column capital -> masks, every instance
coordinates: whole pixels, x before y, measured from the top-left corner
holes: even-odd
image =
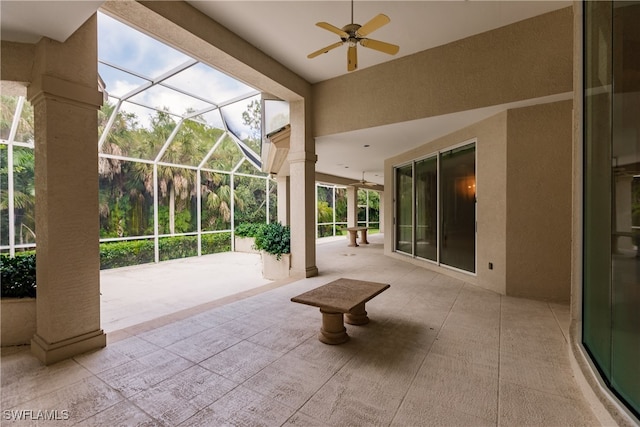
[[[71,103],[84,108],[93,109],[99,109],[103,103],[103,95],[97,88],[97,81],[96,88],[92,88],[47,74],[42,74],[31,83],[27,89],[27,98],[34,105],[48,98],[53,98],[60,102]]]
[[[313,162],[313,163],[317,162],[317,156],[314,152],[302,151],[296,151],[294,152],[290,151],[288,156],[288,160],[290,164],[294,163],[305,162]]]

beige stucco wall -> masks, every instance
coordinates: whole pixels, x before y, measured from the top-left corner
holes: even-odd
[[[508,295],[569,303],[570,296],[571,271],[572,145],[572,100],[517,109],[508,111],[507,126],[507,291]]]
[[[435,153],[440,150],[465,142],[476,142],[476,179],[478,223],[477,275],[461,273],[424,261],[416,260],[408,256],[393,253],[394,227],[393,223],[395,207],[393,203],[385,203],[384,209],[385,227],[385,254],[417,264],[464,280],[503,294],[506,290],[506,175],[507,113],[503,112],[480,122],[439,139],[433,141],[385,161],[385,200],[393,201],[394,176],[393,166]],[[488,269],[488,262],[493,262],[493,270]]]
[[[571,211],[572,101],[563,101],[506,111],[490,118],[385,161],[385,193],[388,200],[393,200],[394,178],[393,167],[464,142],[476,141],[477,237],[477,266],[475,275],[456,272],[429,262],[394,253],[394,204],[385,204],[385,253],[466,281],[503,294],[563,302],[569,302],[571,266]]]
[[[3,59],[0,63],[0,73],[3,81],[23,82],[26,87],[30,79],[35,55],[35,44],[13,42],[2,40],[0,46],[0,51]]]
[[[312,89],[315,122],[314,135],[320,136],[440,115],[449,113],[572,91],[572,61],[573,23],[572,8],[569,7],[474,36],[315,84]]]

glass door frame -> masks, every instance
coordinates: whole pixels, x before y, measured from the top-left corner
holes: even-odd
[[[412,160],[393,166],[393,236],[393,251],[408,256],[413,256],[415,252],[415,228],[413,225],[415,222],[415,205],[414,201],[415,187],[415,182],[414,178],[415,174],[415,160]],[[412,199],[411,208],[412,229],[411,236],[411,253],[406,252],[398,248],[398,231],[399,223],[398,225],[399,218],[398,211],[399,205],[398,182],[398,177],[397,173],[398,169],[405,167],[411,165],[411,177],[412,181],[411,192]]]
[[[473,138],[457,144],[445,147],[408,161],[396,164],[392,166],[393,172],[393,226],[393,252],[448,269],[477,277],[478,258],[477,254],[478,248],[478,232],[477,221],[478,215],[477,208],[478,204],[477,153],[477,139]],[[441,154],[469,145],[473,145],[474,153],[474,175],[476,186],[475,190],[474,211],[475,224],[474,239],[474,272],[470,271],[445,264],[441,262],[441,240],[442,236],[441,217]],[[437,241],[437,255],[436,260],[432,260],[416,255],[416,216],[417,212],[416,184],[415,167],[417,162],[436,157],[437,165],[437,183],[436,187],[437,195],[437,231],[436,235]],[[398,208],[399,202],[397,174],[397,170],[401,168],[411,165],[412,171],[412,184],[411,189],[412,205],[411,220],[412,218],[411,249],[411,254],[398,249]]]

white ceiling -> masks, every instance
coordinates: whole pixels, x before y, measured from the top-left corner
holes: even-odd
[[[346,45],[312,59],[307,59],[308,54],[340,40],[338,35],[315,26],[316,22],[323,21],[340,28],[351,22],[351,3],[347,0],[315,1],[311,0],[277,1],[262,0],[254,1],[186,1],[310,82],[314,83],[346,73]],[[511,1],[451,1],[413,1],[354,1],[354,21],[362,25],[379,13],[384,13],[391,19],[390,23],[370,34],[371,38],[399,45],[400,52],[394,56],[358,46],[358,60],[360,69],[405,56],[571,5],[570,1],[523,0]]]
[[[250,1],[207,0],[187,2],[312,83],[346,74],[346,45],[312,59],[307,59],[307,54],[338,41],[338,36],[314,25],[320,20],[340,28],[351,22],[351,2],[343,0],[315,1],[308,0],[272,1],[268,0]],[[471,0],[467,1],[354,1],[354,21],[362,25],[380,12],[390,16],[390,23],[370,34],[370,38],[400,45],[399,54],[392,56],[362,47],[358,47],[358,62],[361,69],[447,43],[571,5],[571,0],[557,1],[536,0],[498,1]],[[434,138],[445,135],[505,109],[511,106],[497,106],[477,110],[318,138],[315,143],[318,159],[316,170],[358,180],[366,170],[366,180],[382,183],[384,159],[405,151]],[[62,42],[79,27],[103,2],[99,1],[13,1],[1,0],[1,39],[25,42],[35,42],[43,35]]]
[[[38,1],[24,0],[16,1],[0,0],[0,34],[2,40],[6,40],[27,43],[36,43],[43,35],[57,41],[63,42],[85,22],[88,18],[94,14],[104,1],[91,1],[87,0],[77,1]]]

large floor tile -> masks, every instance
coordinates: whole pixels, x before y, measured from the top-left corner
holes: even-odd
[[[228,334],[237,336],[239,338],[246,339],[258,333],[263,331],[277,322],[274,319],[260,315],[257,315],[253,314],[244,314],[219,326],[220,330]]]
[[[158,346],[149,342],[134,336],[116,342],[96,351],[73,357],[77,362],[95,374],[131,361],[160,349]]]
[[[575,400],[562,397],[552,394],[546,393],[509,383],[500,383],[500,404],[499,425],[504,427],[515,426],[598,426],[599,423],[586,403],[581,399]]]
[[[389,425],[400,403],[406,389],[406,384],[399,384],[391,385],[388,376],[386,381],[380,377],[367,378],[345,370],[334,375],[299,411],[331,426],[378,426]]]
[[[289,355],[311,362],[315,365],[325,367],[330,371],[336,372],[341,368],[352,358],[356,355],[359,350],[358,346],[352,345],[354,342],[348,342],[342,345],[328,345],[321,342],[314,335],[289,352]]]
[[[184,422],[179,425],[183,427],[190,426],[196,427],[211,426],[215,427],[222,426],[253,427],[273,427],[282,425],[293,414],[294,410],[268,397],[240,386]]]
[[[188,360],[198,363],[236,344],[242,340],[239,337],[225,333],[222,328],[216,328],[214,327],[184,339],[166,347],[166,349]]]
[[[58,420],[51,421],[51,425],[74,425],[114,405],[123,400],[122,395],[95,377],[90,377],[38,397],[32,400],[22,403],[11,409],[20,410],[30,410],[57,411]],[[25,425],[32,425],[28,421]]]
[[[199,322],[191,317],[185,319],[173,322],[140,334],[137,336],[160,347],[165,347],[203,331],[209,329],[208,325]]]
[[[1,408],[12,408],[19,404],[26,402],[76,383],[91,376],[91,372],[72,360],[63,361],[46,367],[27,350],[3,357],[1,365]]]
[[[280,357],[282,353],[261,346],[247,341],[241,341],[235,345],[226,349],[199,363],[202,366],[215,373],[238,383],[242,383],[272,363]]]
[[[576,396],[581,397],[581,393],[577,385],[573,375],[567,358],[560,358],[557,360],[542,360],[537,358],[523,357],[514,357],[513,354],[503,354],[500,361],[500,381],[509,382],[540,391],[566,397]]]
[[[466,362],[456,358],[452,358],[430,353],[426,358],[408,392],[406,399],[410,402],[416,402],[422,400],[432,405],[442,407],[454,412],[461,412],[471,416],[485,420],[497,420],[498,392],[498,369],[484,365]]]
[[[308,338],[317,334],[317,325],[312,325],[313,322],[303,321],[305,322],[290,322],[282,321],[271,326],[251,336],[247,340],[254,343],[273,350],[281,352],[286,352],[296,347],[308,339]]]
[[[431,426],[444,427],[453,427],[457,426],[464,427],[469,426],[482,427],[496,426],[496,421],[483,419],[460,411],[454,408],[442,406],[437,402],[429,401],[418,393],[409,395],[402,403],[391,423],[391,427],[401,427],[416,426],[427,427]]]
[[[84,420],[79,424],[80,426],[97,427],[113,427],[117,426],[138,427],[156,427],[159,423],[143,411],[128,401],[124,400],[100,412],[95,415]]]
[[[304,414],[300,412],[297,412],[290,417],[282,426],[295,427],[329,427],[329,425],[321,421]]]
[[[242,384],[246,387],[294,409],[298,409],[328,381],[335,372],[323,366],[289,355],[285,355]]]
[[[145,356],[108,370],[101,372],[97,376],[127,397],[146,390],[159,383],[185,370],[193,365],[193,363],[166,350],[160,350]]]
[[[137,394],[130,398],[133,403],[157,420],[167,426],[175,426],[191,417],[223,396],[237,386],[237,384],[199,366],[194,366],[142,392]]]

